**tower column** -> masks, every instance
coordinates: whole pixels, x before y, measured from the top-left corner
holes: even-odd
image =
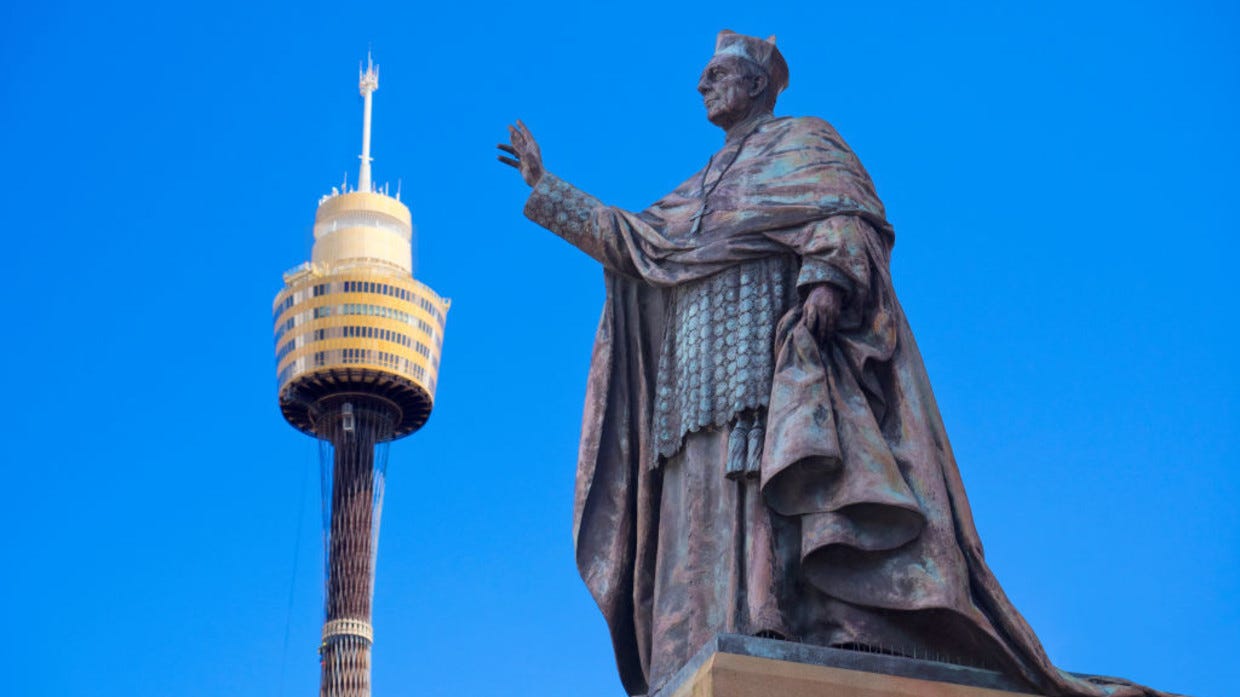
[[[397,416],[392,408],[378,400],[336,401],[322,408],[316,422],[316,429],[329,447],[322,448],[327,530],[327,569],[323,639],[321,650],[321,697],[370,697],[370,653],[373,637],[371,619],[376,551],[384,481],[383,457],[376,458],[376,449],[390,439]]]

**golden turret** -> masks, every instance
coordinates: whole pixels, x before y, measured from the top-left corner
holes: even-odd
[[[377,85],[377,71],[364,72],[361,87],[365,105],[362,170],[358,189],[324,196],[316,212],[311,260],[284,274],[285,288],[275,297],[273,313],[279,399],[282,412],[291,425],[309,434],[316,434],[312,412],[317,404],[328,397],[361,393],[388,401],[398,410],[394,439],[409,434],[427,422],[433,403],[448,302],[413,277],[413,234],[410,211],[400,200],[372,187],[369,174],[370,94]]]

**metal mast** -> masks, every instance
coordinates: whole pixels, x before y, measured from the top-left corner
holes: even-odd
[[[374,65],[370,54],[368,52],[367,61],[367,68],[363,72],[359,67],[359,91],[364,100],[363,129],[363,137],[358,190],[364,192],[371,192],[371,163],[370,150],[372,107],[372,93],[378,89],[378,67]]]
[[[325,614],[321,647],[321,697],[369,697],[374,574],[388,444],[421,428],[432,412],[448,301],[413,277],[413,233],[409,208],[372,186],[370,168],[370,132],[373,92],[378,86],[378,70],[368,57],[366,70],[360,74],[359,89],[364,100],[363,143],[358,190],[334,192],[322,198],[316,213],[312,259],[287,273],[273,306],[278,396],[282,413],[290,424],[320,441],[325,557]]]

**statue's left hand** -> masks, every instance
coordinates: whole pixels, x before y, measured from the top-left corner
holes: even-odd
[[[835,330],[843,306],[844,294],[843,290],[829,283],[823,283],[813,287],[806,298],[804,305],[803,321],[806,326],[819,342],[824,343],[830,339]]]
[[[497,144],[500,150],[515,157],[498,156],[499,161],[518,169],[527,185],[535,187],[541,179],[543,174],[542,160],[539,146],[521,119],[517,121],[515,126],[509,125],[510,139],[510,144]]]

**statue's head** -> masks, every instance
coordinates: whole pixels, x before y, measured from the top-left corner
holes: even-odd
[[[773,111],[777,96],[787,85],[789,76],[787,64],[775,44],[775,36],[765,40],[725,30],[718,34],[714,54],[704,70],[698,84],[698,91],[703,95],[709,120],[714,124],[725,129],[756,113]]]

